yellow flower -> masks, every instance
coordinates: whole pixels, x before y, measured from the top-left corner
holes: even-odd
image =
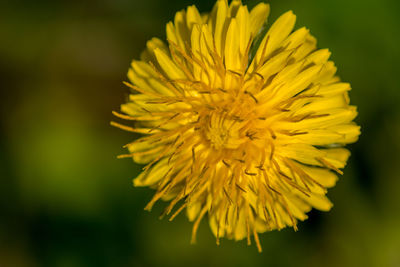
[[[128,73],[130,83],[126,83],[133,91],[128,102],[120,107],[124,114],[114,113],[118,117],[133,121],[133,127],[113,122],[112,124],[126,130],[145,135],[126,145],[130,153],[119,157],[132,157],[135,162],[146,165],[140,175],[134,179],[134,186],[148,186],[157,190],[153,198],[146,207],[148,211],[159,198],[170,202],[164,214],[172,213],[171,220],[185,208],[189,219],[194,222],[192,237],[193,242],[200,222],[206,214],[211,228],[219,244],[220,237],[239,240],[253,236],[257,247],[261,251],[258,233],[291,226],[295,229],[298,220],[305,220],[312,207],[326,212],[333,206],[326,196],[327,188],[332,187],[337,179],[335,172],[341,174],[350,153],[342,146],[356,141],[360,132],[359,126],[351,121],[357,116],[356,107],[349,105],[350,84],[339,81],[333,61],[329,61],[330,53],[327,49],[316,50],[316,40],[305,27],[292,32],[297,17],[290,11],[285,13],[269,28],[264,36],[260,36],[269,14],[269,5],[260,3],[250,11],[240,1],[234,0],[229,6],[226,0],[218,0],[210,14],[201,15],[194,5],[177,13],[173,22],[169,22],[166,27],[167,43],[155,38],[149,41],[140,61],[134,60]],[[173,212],[176,203],[179,207]]]

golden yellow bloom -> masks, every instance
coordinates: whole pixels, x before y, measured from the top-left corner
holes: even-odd
[[[145,135],[126,146],[130,153],[120,157],[132,157],[135,162],[146,165],[143,171],[134,181],[134,186],[148,186],[157,190],[153,198],[146,207],[149,211],[159,198],[170,202],[164,214],[172,213],[171,220],[185,208],[189,219],[194,222],[192,237],[193,242],[200,222],[206,214],[211,228],[219,243],[220,237],[239,240],[253,236],[259,250],[261,251],[258,233],[290,226],[296,229],[297,220],[305,220],[312,207],[324,211],[329,211],[332,205],[325,195],[328,188],[333,186],[338,178],[334,172],[341,174],[350,153],[341,146],[357,141],[361,129],[351,121],[357,116],[356,108],[349,105],[350,84],[340,82],[333,62],[329,61],[330,53],[327,49],[316,50],[316,40],[305,27],[292,32],[297,17],[290,11],[284,14],[269,28],[265,36],[259,36],[269,14],[269,5],[262,3],[250,10],[239,1],[235,0],[229,5],[226,0],[218,0],[210,14],[201,15],[194,5],[177,13],[173,22],[169,22],[166,27],[167,43],[155,38],[149,41],[139,61],[134,60],[128,74],[131,83],[125,83],[134,91],[121,109],[126,115],[114,113],[118,117],[133,121],[134,127],[111,123],[123,129]],[[176,204],[180,207],[172,212]]]

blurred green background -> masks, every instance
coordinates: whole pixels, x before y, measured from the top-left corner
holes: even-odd
[[[109,126],[112,111],[125,101],[129,91],[123,84],[131,60],[138,57],[147,40],[154,36],[164,38],[165,23],[173,18],[175,12],[195,3],[202,12],[211,10],[213,0],[160,0],[40,1],[17,0],[0,2],[0,115],[0,267],[48,266],[52,267],[107,266],[365,266],[400,266],[400,93],[399,80],[400,6],[397,0],[302,0],[271,0],[271,21],[290,8],[298,15],[297,27],[307,26],[318,39],[320,48],[329,47],[342,79],[352,83],[351,101],[360,108],[357,121],[362,127],[362,134],[358,143],[350,146],[352,156],[338,184],[328,194],[336,207],[329,213],[311,211],[309,220],[300,224],[298,233],[290,229],[260,235],[264,253],[258,254],[255,246],[247,247],[246,242],[224,240],[218,248],[205,219],[201,224],[196,245],[189,245],[192,224],[182,215],[173,222],[157,219],[165,203],[159,203],[150,214],[142,209],[154,193],[149,189],[133,188],[130,182],[140,169],[129,160],[117,160],[116,155],[123,153],[122,145],[132,140],[132,135]],[[258,1],[243,1],[252,7]]]

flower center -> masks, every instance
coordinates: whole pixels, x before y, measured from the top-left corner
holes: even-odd
[[[240,130],[242,127],[242,121],[238,119],[233,118],[227,115],[226,112],[214,112],[207,117],[205,121],[205,134],[206,138],[210,141],[211,145],[217,150],[226,148],[227,149],[235,149],[239,147],[242,143],[246,141],[240,134]]]

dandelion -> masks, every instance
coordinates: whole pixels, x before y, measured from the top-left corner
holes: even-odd
[[[147,42],[147,49],[141,54],[141,60],[134,60],[128,73],[130,83],[126,83],[133,91],[127,103],[121,106],[122,113],[113,112],[118,117],[132,121],[131,127],[112,121],[113,125],[143,136],[126,145],[129,153],[120,157],[128,157],[140,164],[145,164],[143,171],[134,181],[134,186],[149,186],[157,191],[145,209],[149,211],[158,200],[170,201],[163,215],[171,215],[170,220],[185,209],[189,220],[193,221],[192,242],[195,242],[196,232],[203,217],[207,216],[218,245],[222,237],[238,240],[246,238],[250,245],[252,235],[260,252],[262,248],[257,234],[290,226],[297,230],[297,222],[305,220],[312,207],[322,211],[329,211],[333,205],[326,196],[327,189],[334,185],[350,154],[343,146],[356,141],[361,130],[353,121],[357,114],[356,108],[349,105],[350,84],[341,82],[335,74],[336,68],[327,49],[316,50],[316,39],[304,27],[293,31],[296,18],[291,11],[284,13],[266,30],[265,26],[269,12],[269,5],[261,2],[250,11],[239,1],[218,0],[210,14],[200,14],[194,5],[175,15],[174,21],[166,25],[167,43],[155,38]]]

